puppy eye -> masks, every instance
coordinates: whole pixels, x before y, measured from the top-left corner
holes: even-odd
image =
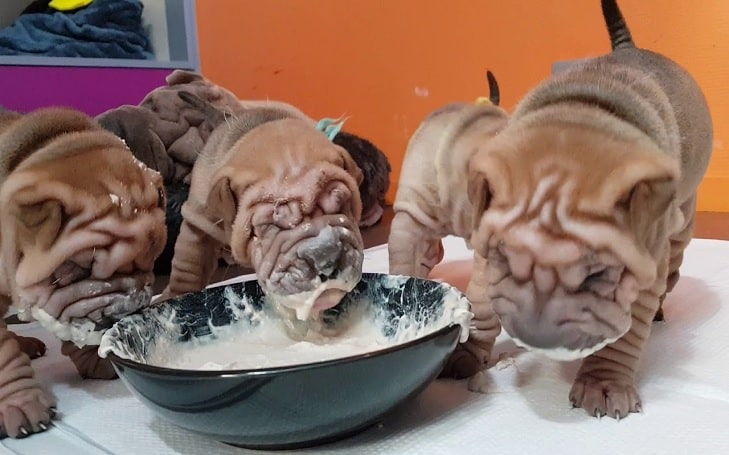
[[[166,207],[166,195],[163,187],[159,186],[161,187],[158,187],[158,203],[157,207],[163,209],[167,208]]]

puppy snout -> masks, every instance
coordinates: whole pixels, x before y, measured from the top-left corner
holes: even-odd
[[[285,201],[278,204],[274,207],[272,218],[275,225],[283,229],[290,229],[300,224],[303,219],[302,209],[299,201]]]
[[[566,263],[543,263],[540,259],[538,254],[524,248],[508,245],[503,242],[499,242],[498,247],[493,249],[494,253],[490,256],[489,261],[496,264],[500,264],[508,270],[508,274],[518,283],[533,282],[537,291],[541,293],[550,293],[558,286],[569,292],[592,292],[602,297],[611,298],[619,284],[625,267],[592,252],[586,253],[577,260]]]
[[[624,267],[620,266],[613,266],[597,265],[589,268],[587,274],[580,284],[577,290],[579,292],[592,292],[604,298],[613,298],[616,290],[618,288]]]
[[[340,245],[334,242],[322,242],[313,240],[307,244],[301,247],[298,252],[299,257],[305,260],[311,264],[320,278],[325,281],[335,275],[338,269],[341,249]]]

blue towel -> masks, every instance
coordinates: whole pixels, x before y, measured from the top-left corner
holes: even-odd
[[[0,30],[0,55],[37,55],[59,57],[112,58],[135,59],[154,59],[150,42],[142,25],[142,14],[143,6],[140,0],[95,0],[88,6],[70,13],[56,12],[51,14],[43,13],[24,14],[17,18],[14,24]]]

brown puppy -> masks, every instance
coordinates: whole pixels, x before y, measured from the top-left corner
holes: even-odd
[[[507,113],[499,107],[499,89],[495,78],[489,71],[490,101],[480,98],[476,104],[462,103],[449,104],[433,112],[423,121],[410,140],[405,156],[395,201],[393,206],[394,212],[388,243],[390,273],[426,278],[433,267],[442,260],[443,252],[441,239],[448,235],[455,235],[470,241],[473,210],[467,195],[467,164],[479,146],[491,140],[507,121]],[[442,373],[443,376],[464,377],[474,375],[482,366],[481,362],[468,361],[482,356],[490,352],[492,345],[482,346],[482,340],[492,343],[498,332],[490,333],[479,330],[477,325],[465,344],[459,344],[456,352]]]
[[[0,311],[4,315],[10,304],[17,307],[19,319],[36,319],[65,341],[63,351],[71,357],[83,377],[113,377],[113,371],[108,364],[98,362],[94,347],[81,350],[75,347],[94,344],[102,330],[121,317],[151,301],[152,264],[165,243],[164,206],[161,177],[135,160],[123,142],[80,112],[63,108],[47,108],[25,115],[5,111],[0,114],[0,204]],[[0,423],[2,434],[16,437],[43,430],[54,412],[55,398],[36,383],[28,356],[21,351],[21,346],[3,324],[0,328]]]
[[[358,187],[363,175],[345,149],[334,144],[309,121],[284,109],[250,107],[228,118],[214,131],[193,167],[190,196],[181,209],[184,219],[175,247],[170,282],[162,298],[202,289],[209,283],[213,270],[222,254],[229,254],[236,263],[254,268],[263,290],[278,303],[296,312],[298,319],[305,320],[309,315],[334,306],[360,280],[363,255],[363,244],[358,227],[361,205]]]
[[[505,330],[522,346],[561,360],[584,358],[569,396],[572,403],[593,415],[620,418],[642,409],[635,383],[636,369],[654,318],[666,293],[676,284],[684,250],[692,235],[697,188],[708,166],[712,148],[712,123],[706,100],[693,78],[676,63],[651,51],[636,48],[614,0],[602,0],[603,13],[610,32],[613,53],[587,61],[550,78],[528,93],[498,136],[475,155],[470,165],[469,192],[475,211],[476,226],[471,240],[477,254],[470,288],[481,290],[475,305],[493,309]]]

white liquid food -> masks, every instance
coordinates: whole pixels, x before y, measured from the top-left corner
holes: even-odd
[[[179,369],[210,370],[258,369],[316,362],[351,356],[379,350],[391,344],[370,320],[363,320],[353,324],[337,335],[328,337],[313,330],[309,331],[303,340],[298,341],[289,337],[282,322],[278,320],[270,319],[264,322],[265,326],[253,331],[246,331],[225,336],[223,340],[203,342],[192,342],[193,346],[178,345],[165,355],[165,366]]]
[[[333,330],[320,321],[290,321],[280,317],[281,313],[273,310],[258,311],[252,310],[250,305],[239,306],[235,304],[243,298],[229,288],[224,291],[228,307],[239,322],[220,327],[210,325],[211,334],[185,342],[177,342],[174,333],[174,310],[159,321],[173,336],[160,336],[144,361],[148,364],[174,369],[197,370],[224,370],[257,369],[298,365],[342,358],[374,352],[424,336],[450,324],[461,325],[460,342],[465,342],[468,337],[472,316],[467,299],[454,295],[446,296],[441,314],[424,327],[412,320],[412,315],[405,315],[394,321],[393,334],[387,338],[382,332],[382,321],[378,321],[378,316],[368,313],[374,306],[361,301],[336,323]],[[126,358],[124,353],[112,346],[107,335],[100,345],[99,353],[103,358],[110,350]],[[394,276],[389,286],[399,286],[406,278]]]

